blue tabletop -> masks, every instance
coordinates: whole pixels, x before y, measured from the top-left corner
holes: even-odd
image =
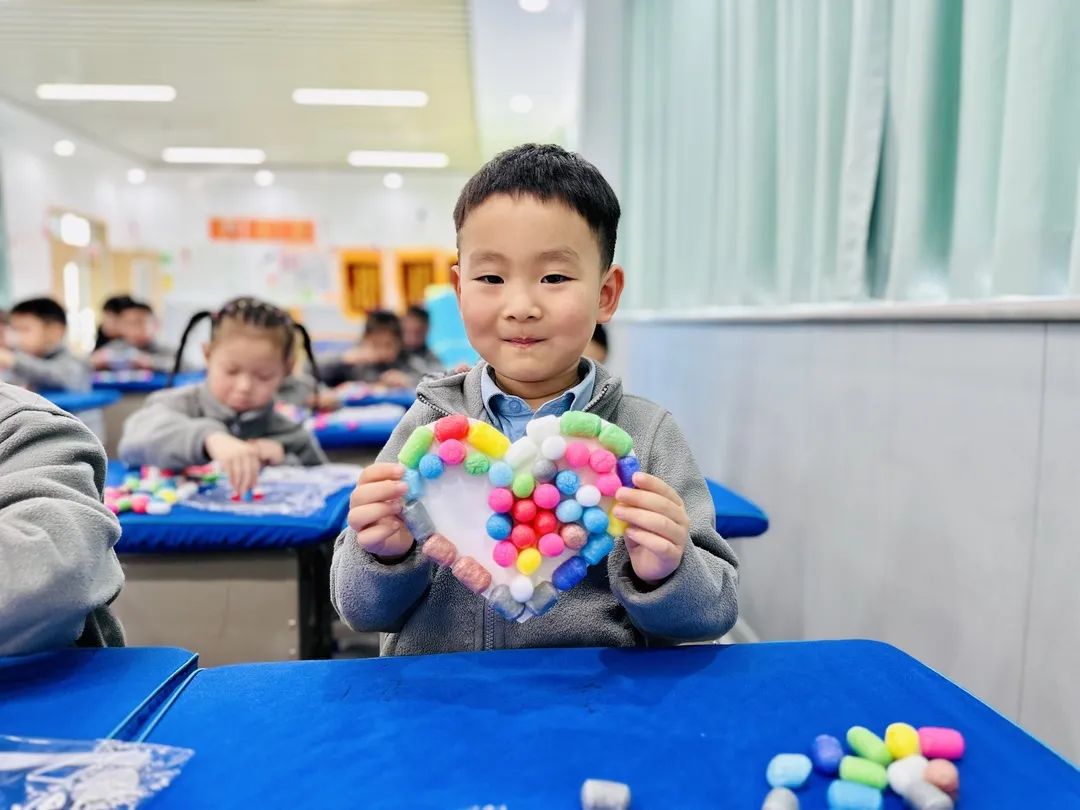
[[[201,510],[178,504],[165,516],[125,513],[120,516],[122,533],[115,549],[120,553],[197,552],[296,547],[323,542],[334,538],[343,526],[351,492],[350,486],[329,497],[321,511],[307,516],[265,515],[258,516]],[[110,460],[106,482],[112,486],[122,483],[125,467],[120,461]]]
[[[186,650],[170,648],[72,649],[20,657],[0,658],[0,734],[67,739],[95,739],[114,735],[127,740],[140,730],[141,725],[197,666],[197,655]]]
[[[363,406],[385,404],[400,405],[408,410],[416,401],[416,394],[414,389],[393,389],[380,392],[370,392],[357,396],[346,397],[343,404],[347,406]]]
[[[160,390],[168,387],[169,374],[158,372],[147,373],[133,372],[100,372],[94,375],[93,388],[97,390],[114,390],[123,393],[148,393]],[[205,371],[184,372],[176,376],[174,387],[202,381],[205,377]]]
[[[742,496],[710,479],[706,479],[707,484],[716,514],[716,530],[723,537],[727,539],[755,537],[765,533],[770,525],[767,515],[756,505]]]
[[[314,428],[313,432],[323,449],[339,449],[365,447],[380,447],[387,442],[400,420],[388,420],[350,425],[342,423],[333,423]]]
[[[121,399],[121,394],[118,390],[106,389],[84,392],[58,391],[43,391],[39,394],[55,405],[70,413],[76,413],[88,410],[106,407]]]
[[[156,800],[155,810],[174,807],[463,808],[501,803],[514,810],[578,808],[580,783],[589,777],[620,780],[631,785],[635,810],[666,808],[759,808],[767,790],[764,774],[769,759],[778,752],[805,751],[816,735],[829,732],[842,738],[850,725],[861,724],[880,731],[893,721],[956,727],[967,737],[967,751],[960,765],[963,806],[975,808],[1080,807],[1080,772],[978,700],[899,650],[878,642],[846,641],[684,647],[661,650],[539,649],[420,657],[240,665],[200,671],[145,735],[149,741],[191,747],[198,752],[175,783]],[[815,774],[801,794],[804,808],[824,807],[828,779]],[[901,808],[899,798],[889,794],[886,808]]]

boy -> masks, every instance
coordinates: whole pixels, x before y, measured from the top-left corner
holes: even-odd
[[[0,370],[9,372],[4,376],[8,382],[37,391],[57,390],[78,391],[90,391],[90,369],[84,361],[74,356],[65,346],[67,322],[65,310],[54,299],[42,297],[23,301],[12,307],[6,334],[13,348],[0,347]]]
[[[442,371],[444,366],[437,356],[433,353],[427,344],[427,340],[430,326],[430,316],[426,309],[417,305],[412,305],[408,309],[402,319],[402,325],[404,352],[411,363],[426,374]]]
[[[117,518],[101,504],[107,462],[102,447],[83,424],[35,394],[0,382],[0,656],[31,653],[77,643],[83,646],[122,646],[121,628],[105,606],[118,594],[124,578],[113,548],[121,532]]]
[[[158,343],[156,339],[158,324],[152,308],[144,302],[129,299],[123,303],[116,322],[119,337],[109,342],[91,355],[91,361],[95,369],[120,369],[133,368],[167,373],[173,368],[176,350]]]
[[[414,387],[423,373],[405,355],[401,320],[393,312],[377,310],[368,314],[360,343],[347,351],[339,357],[320,364],[326,385],[335,386],[351,381],[381,384],[392,387]]]
[[[484,360],[471,370],[420,384],[418,398],[374,464],[365,469],[351,499],[348,528],[336,541],[331,576],[332,601],[343,618],[357,630],[386,631],[382,654],[412,654],[479,649],[546,646],[641,646],[721,636],[737,618],[737,561],[729,546],[715,533],[711,499],[687,443],[670,414],[648,401],[622,393],[621,382],[582,355],[597,322],[608,322],[617,307],[625,279],[622,268],[612,263],[620,210],[614,192],[593,165],[555,146],[524,145],[498,155],[465,185],[454,212],[460,259],[452,277],[469,339]],[[498,426],[512,441],[521,436],[530,417],[564,413],[568,409],[588,410],[630,432],[643,470],[634,477],[635,488],[617,491],[615,515],[630,524],[624,541],[544,615],[520,624],[504,621],[453,577],[420,554],[400,520],[404,468],[392,461],[414,428],[450,413],[463,413]]]
[[[95,342],[94,351],[100,349],[111,341],[121,337],[119,327],[119,315],[129,304],[133,302],[130,296],[125,295],[111,296],[103,303],[101,321],[98,328]]]

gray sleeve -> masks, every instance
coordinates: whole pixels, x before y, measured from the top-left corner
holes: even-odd
[[[285,457],[284,464],[290,466],[317,466],[330,462],[314,435],[305,427],[294,423],[283,416],[275,415],[276,429],[273,434],[266,437],[281,443],[285,451]]]
[[[417,551],[415,545],[404,559],[391,564],[383,563],[357,545],[355,531],[347,527],[336,540],[331,569],[331,601],[342,619],[356,631],[396,632],[400,629],[412,608],[424,594],[430,584],[434,569],[429,560]],[[439,415],[423,403],[417,402],[408,411],[378,456],[378,462],[393,462],[402,446],[415,427],[432,422]]]
[[[15,374],[24,379],[31,388],[42,390],[86,391],[90,389],[90,370],[88,364],[71,354],[63,352],[52,358],[37,357],[20,351],[15,353],[15,361],[13,367]]]
[[[690,536],[680,565],[672,575],[657,586],[651,588],[638,580],[632,569],[628,553],[623,542],[617,543],[608,560],[608,571],[613,593],[627,611],[634,624],[646,635],[669,641],[703,640],[720,637],[733,626],[738,616],[737,584],[738,578],[738,560],[731,548],[715,530],[715,513],[707,487],[689,446],[672,416],[666,412],[658,424],[655,436],[646,444],[648,455],[641,459],[642,469],[671,485],[684,501],[690,524]]]
[[[123,575],[113,549],[121,531],[117,519],[100,503],[105,471],[105,455],[98,440],[76,419],[44,410],[25,409],[0,421],[0,656],[28,653],[71,645],[81,634],[89,612],[111,601],[122,587]]]
[[[148,465],[166,468],[174,468],[209,463],[205,448],[205,439],[213,432],[228,432],[226,426],[217,420],[197,415],[189,397],[184,395],[183,389],[152,393],[143,407],[131,415],[124,423],[122,436],[118,446],[118,454],[125,463],[132,466]]]

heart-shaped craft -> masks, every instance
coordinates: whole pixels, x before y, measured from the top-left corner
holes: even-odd
[[[640,469],[629,433],[591,413],[570,410],[560,417],[548,416],[529,421],[525,436],[513,443],[492,425],[457,414],[414,429],[399,454],[408,487],[402,518],[427,557],[449,569],[470,590],[485,597],[504,619],[522,621],[549,611],[560,595],[583,580],[589,566],[603,561],[626,526],[609,512],[619,486],[632,486],[632,475]]]

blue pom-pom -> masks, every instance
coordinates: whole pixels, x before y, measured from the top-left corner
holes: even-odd
[[[844,748],[840,741],[832,735],[824,734],[816,736],[811,746],[811,758],[816,771],[828,776],[836,776],[839,770],[839,766],[844,754]]]
[[[608,514],[598,507],[589,507],[584,510],[582,522],[587,531],[591,534],[600,534],[607,531],[609,523]]]
[[[420,461],[418,467],[420,474],[427,479],[436,479],[444,472],[444,465],[441,459],[437,455],[429,453],[423,456]]]
[[[594,565],[598,563],[606,557],[614,547],[614,539],[609,535],[605,533],[592,536],[579,553],[582,558],[590,565]]]
[[[560,591],[570,590],[584,579],[587,573],[588,564],[581,556],[575,556],[566,560],[556,568],[552,575],[552,584]]]
[[[488,475],[490,483],[496,487],[509,487],[512,483],[514,476],[514,472],[510,465],[502,461],[497,461],[492,464],[489,470]]]
[[[617,472],[623,486],[629,487],[633,487],[633,475],[640,470],[640,464],[638,460],[635,456],[627,456],[617,461]]]
[[[502,514],[495,514],[488,518],[486,526],[488,534],[492,539],[501,541],[506,539],[510,536],[512,528],[512,522],[509,516]]]
[[[411,469],[406,469],[403,480],[408,487],[405,498],[408,503],[419,499],[423,494],[423,480],[417,470]]]
[[[556,475],[555,485],[560,492],[564,495],[572,496],[576,493],[580,485],[580,480],[577,474],[570,470],[563,470]]]
[[[563,500],[555,509],[557,519],[563,523],[574,523],[581,519],[584,511],[582,506],[574,499]]]

